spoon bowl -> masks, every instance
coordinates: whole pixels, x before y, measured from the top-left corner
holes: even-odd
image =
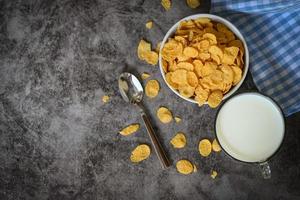
[[[137,103],[141,102],[141,101],[143,97],[143,88],[137,77],[130,73],[125,72],[121,74],[118,81],[119,85],[119,90],[121,95],[126,102],[129,102],[134,104]]]

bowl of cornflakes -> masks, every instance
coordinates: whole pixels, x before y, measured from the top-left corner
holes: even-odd
[[[176,94],[189,102],[196,103],[200,106],[207,104],[213,108],[217,107],[221,102],[236,92],[243,82],[248,71],[249,65],[249,52],[244,38],[237,28],[229,21],[219,16],[208,14],[197,14],[184,18],[171,27],[162,41],[159,56],[159,67],[164,80],[170,89]]]

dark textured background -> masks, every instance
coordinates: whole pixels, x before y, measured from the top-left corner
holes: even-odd
[[[239,163],[227,157],[223,152],[218,154],[213,153],[209,158],[200,157],[197,150],[198,141],[203,137],[213,139],[213,121],[216,111],[205,106],[200,108],[180,99],[167,88],[160,75],[157,67],[150,66],[138,60],[136,54],[136,48],[140,39],[144,38],[156,45],[172,25],[181,18],[195,13],[208,12],[210,2],[202,0],[202,5],[199,9],[193,10],[187,7],[184,0],[173,1],[172,9],[165,13],[158,0],[135,1],[105,0],[56,0],[40,1],[36,0],[0,1],[0,200],[34,199],[38,200],[51,199],[58,200],[81,199],[227,199],[300,199],[300,113],[287,118],[286,139],[281,150],[270,162],[273,172],[272,180],[263,180],[258,170],[257,166]],[[126,104],[118,93],[117,78],[120,73],[128,70],[139,76],[143,71],[148,72],[161,83],[161,91],[157,98],[152,100],[145,98],[144,103],[148,109],[154,125],[171,159],[175,163],[178,159],[187,158],[197,164],[198,172],[188,176],[178,174],[173,166],[169,170],[163,171],[155,155],[139,164],[130,163],[129,158],[131,150],[140,143],[150,143],[144,125],[134,136],[122,137],[117,133],[123,126],[135,122],[143,123],[135,108]],[[182,117],[182,123],[162,125],[155,116],[155,111],[160,105],[169,107],[175,115]],[[176,131],[186,132],[188,144],[186,148],[178,150],[171,149],[169,141]],[[249,75],[242,89],[255,88]],[[145,28],[146,20],[154,20],[154,27],[150,31]],[[100,98],[105,94],[111,95],[111,101],[105,105]],[[220,175],[214,180],[208,175],[212,169],[216,169]]]

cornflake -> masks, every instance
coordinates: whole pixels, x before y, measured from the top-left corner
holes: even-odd
[[[171,7],[171,0],[161,0],[161,4],[164,8],[167,12]]]
[[[159,92],[160,88],[159,84],[157,80],[149,80],[146,84],[145,89],[145,93],[148,97],[153,98],[157,96]]]
[[[108,95],[104,95],[102,98],[102,102],[105,103],[107,103],[109,101],[110,97]]]
[[[177,123],[181,122],[182,119],[180,117],[176,117],[174,118],[176,122]]]
[[[221,150],[221,148],[219,144],[215,138],[212,143],[212,150],[216,152],[222,151]]]
[[[138,124],[132,124],[122,129],[119,133],[124,136],[127,136],[132,134],[136,132],[140,127],[140,125]]]
[[[172,114],[168,108],[164,107],[160,107],[157,111],[157,116],[161,122],[166,124],[167,123],[171,122],[173,117],[172,118]]]
[[[141,40],[138,46],[137,52],[138,54],[138,58],[145,61],[149,64],[154,65],[156,65],[158,61],[158,56],[157,52],[153,51],[151,51],[151,44],[145,41],[146,40]]]
[[[153,23],[154,22],[150,21],[148,22],[147,22],[145,26],[146,26],[147,29],[151,29],[153,25]]]
[[[192,173],[194,170],[194,166],[190,161],[186,160],[179,160],[176,164],[177,171],[182,174],[186,174],[185,175]]]
[[[214,179],[215,179],[218,174],[217,171],[213,170],[212,170],[211,174],[211,178]]]
[[[148,158],[151,152],[151,150],[149,146],[145,144],[144,144],[137,146],[131,153],[131,154],[130,158],[131,162],[136,163],[140,162]]]
[[[150,77],[150,74],[149,74],[145,72],[143,74],[142,72],[141,78],[144,80]]]
[[[175,148],[181,148],[185,147],[186,143],[186,138],[184,134],[180,132],[178,133],[172,138],[170,142],[173,146]]]
[[[199,7],[200,5],[200,1],[198,0],[186,0],[188,6],[193,9]]]
[[[210,141],[207,139],[202,139],[199,143],[199,151],[200,155],[203,155],[201,156],[206,157],[210,155],[212,148]]]

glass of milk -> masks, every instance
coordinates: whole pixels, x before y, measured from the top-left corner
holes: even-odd
[[[230,156],[239,161],[250,163],[258,163],[260,167],[263,177],[267,179],[271,177],[271,172],[268,160],[277,152],[283,141],[285,130],[285,121],[283,113],[279,106],[271,98],[256,92],[246,92],[234,96],[226,101],[219,109],[215,122],[215,131],[217,140],[224,151]]]

